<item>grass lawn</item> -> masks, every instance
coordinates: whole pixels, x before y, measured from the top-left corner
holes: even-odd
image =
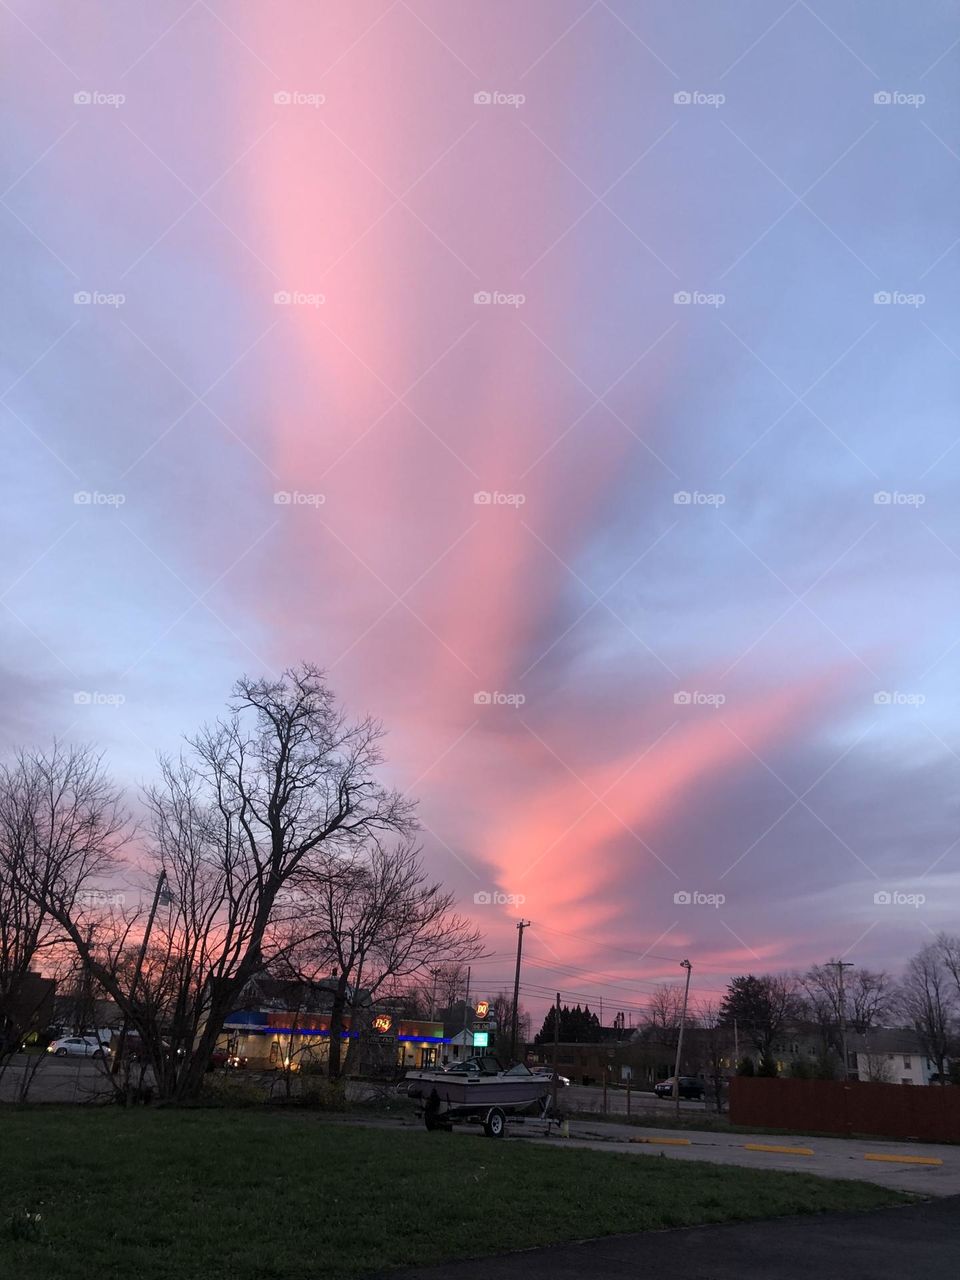
[[[326,1121],[316,1115],[224,1110],[169,1111],[60,1108],[0,1109],[0,1252],[4,1274],[23,1280],[134,1277],[138,1280],[288,1280],[291,1275],[350,1277],[405,1263],[426,1263],[619,1232],[834,1210],[870,1209],[907,1199],[874,1185],[720,1166],[490,1140],[471,1132],[452,1134],[368,1128]],[[41,1214],[36,1239],[16,1228],[24,1212]]]

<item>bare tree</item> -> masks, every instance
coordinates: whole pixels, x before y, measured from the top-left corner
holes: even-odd
[[[156,929],[147,952],[142,909],[116,921],[107,942],[90,937],[77,911],[76,884],[108,867],[119,833],[114,795],[101,783],[86,802],[91,820],[71,826],[76,833],[63,856],[54,850],[45,861],[53,870],[44,877],[35,875],[31,892],[69,936],[85,965],[115,1000],[140,1037],[165,1097],[195,1095],[227,1014],[250,978],[262,971],[278,943],[284,889],[321,862],[350,854],[375,832],[405,832],[412,828],[412,804],[375,781],[382,730],[375,720],[348,721],[318,669],[306,663],[275,680],[242,679],[236,684],[226,717],[189,740],[181,759],[162,761],[162,781],[146,792],[159,879],[155,899]],[[129,961],[138,931],[142,947],[131,971]]]
[[[302,883],[310,903],[305,915],[317,921],[316,947],[333,964],[337,983],[332,1002],[329,1042],[329,1075],[332,1080],[341,1075],[341,1040],[346,1012],[350,1009],[353,1022],[359,1026],[376,995],[397,991],[410,976],[425,972],[430,964],[457,964],[478,956],[481,950],[479,933],[454,911],[454,895],[428,879],[417,849],[408,843],[391,848],[372,838],[367,848],[305,876]]]
[[[679,983],[659,986],[650,997],[647,1003],[643,1025],[650,1037],[667,1046],[675,1047],[678,1038],[684,998],[684,988]]]
[[[504,1062],[509,1062],[512,1050],[513,993],[501,989],[490,1001],[489,1016],[494,1020],[496,1027],[492,1049],[494,1055]],[[518,1052],[523,1059],[523,1048],[531,1038],[531,1017],[520,1004],[518,1011]]]
[[[86,886],[112,870],[131,830],[121,806],[121,794],[103,769],[101,757],[87,747],[66,747],[56,741],[49,751],[20,751],[10,763],[0,766],[0,1054],[15,1051],[29,1010],[24,1007],[24,995],[31,969],[40,957],[52,955],[62,965],[65,943],[82,941],[89,953],[95,932]]]
[[[713,1084],[716,1111],[719,1115],[723,1110],[723,1092],[726,1070],[735,1069],[734,1056],[734,1044],[732,1030],[722,1019],[719,1002],[704,1000],[697,1005],[697,1022],[700,1029],[700,1042],[702,1046],[705,1073]]]
[[[810,1016],[820,1027],[825,1049],[840,1051],[840,1027],[845,1026],[861,1035],[883,1023],[893,1010],[893,983],[887,973],[856,967],[845,977],[836,959],[826,964],[812,966],[799,980]]]
[[[957,1004],[952,976],[944,961],[943,950],[938,941],[927,945],[908,962],[899,992],[899,1009],[915,1029],[927,1057],[935,1062],[941,1081],[945,1079],[946,1062],[952,1045]]]

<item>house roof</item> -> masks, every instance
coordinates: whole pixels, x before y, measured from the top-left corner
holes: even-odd
[[[923,1047],[915,1031],[910,1028],[897,1028],[893,1029],[875,1029],[865,1034],[847,1033],[847,1051],[865,1054],[892,1053],[926,1055]]]

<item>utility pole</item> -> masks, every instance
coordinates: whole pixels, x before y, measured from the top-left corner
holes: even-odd
[[[557,991],[556,998],[553,1055],[552,1098],[552,1111],[555,1117],[557,1110],[558,1088],[558,1054],[560,1019],[560,993]]]
[[[838,1018],[841,1042],[841,1049],[843,1069],[842,1080],[847,1081],[849,1076],[846,1035],[846,1019],[844,977],[844,969],[848,967],[855,967],[854,962],[836,961],[828,962],[828,967],[836,967],[838,974]]]
[[[463,1048],[464,1052],[463,1056],[466,1057],[466,1037],[467,1025],[470,1009],[470,990],[472,967],[468,966],[466,985],[466,993],[464,1005],[464,1011],[463,1026],[464,1038]]]
[[[511,1038],[511,1058],[513,1062],[517,1061],[517,1053],[519,1014],[519,991],[523,935],[524,929],[530,926],[531,921],[522,919],[517,922],[518,939],[513,1000]]]
[[[673,1095],[675,1114],[679,1118],[679,1080],[683,1039],[687,1010],[689,990],[692,966],[687,958],[680,962],[682,968],[686,969],[686,977],[683,1002],[678,1035],[673,1086]]]

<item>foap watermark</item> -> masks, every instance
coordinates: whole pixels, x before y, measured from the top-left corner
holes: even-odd
[[[122,493],[106,493],[98,491],[76,491],[73,495],[73,501],[74,505],[97,506],[109,506],[118,508],[126,504],[126,495]]]
[[[926,896],[921,893],[911,893],[895,890],[878,890],[873,895],[874,906],[907,906],[917,909],[926,903]]]
[[[73,293],[73,305],[105,306],[117,309],[125,304],[127,295],[120,293],[81,290]]]
[[[678,890],[673,895],[673,901],[675,905],[683,905],[706,906],[717,909],[725,903],[727,897],[721,893],[709,893],[697,891]]]
[[[726,101],[725,94],[718,92],[710,93],[698,90],[678,91],[673,94],[673,101],[675,105],[686,105],[707,106],[716,109],[723,105]]]
[[[922,93],[909,93],[899,90],[892,90],[888,91],[878,91],[873,94],[873,101],[876,106],[907,106],[916,109],[923,105],[926,101],[926,95]]]
[[[927,299],[925,294],[893,290],[881,290],[873,293],[873,305],[906,306],[916,309],[924,305]]]
[[[324,305],[326,300],[324,294],[315,292],[281,290],[274,293],[273,298],[274,304],[280,306],[306,306],[318,308]]]
[[[511,493],[499,491],[476,491],[473,496],[474,505],[507,506],[521,507],[526,503],[526,495],[522,493]]]
[[[275,904],[279,906],[287,906],[304,907],[310,905],[311,900],[308,894],[301,890],[295,889],[281,889],[277,891],[274,900]]]
[[[726,501],[726,495],[722,493],[716,493],[696,491],[676,491],[673,496],[674,505],[707,506],[719,507],[724,505]]]
[[[525,294],[500,291],[496,290],[492,291],[481,290],[474,293],[473,300],[475,305],[507,306],[516,309],[523,305],[527,300]]]
[[[85,889],[77,893],[76,902],[80,905],[90,907],[124,906],[127,897],[123,892]]]
[[[123,105],[126,101],[126,95],[122,93],[108,92],[97,90],[85,90],[74,93],[73,98],[74,104],[80,106],[107,106],[116,109]]]
[[[673,694],[673,701],[676,706],[701,706],[722,707],[726,702],[726,695],[717,692],[691,691],[680,690]]]
[[[522,693],[514,692],[490,691],[476,691],[473,696],[474,705],[486,705],[519,707],[525,704],[527,698]]]
[[[878,691],[873,694],[873,704],[880,706],[921,706],[925,704],[927,698],[922,694],[894,690],[890,691]]]
[[[917,492],[904,492],[893,490],[895,491],[876,491],[873,495],[873,501],[874,505],[897,506],[906,506],[919,507],[925,505],[927,495]]]
[[[691,291],[683,290],[673,293],[673,303],[677,305],[708,306],[716,309],[724,305],[726,301],[726,295],[722,293],[707,292],[695,290]]]
[[[522,894],[507,893],[497,890],[481,890],[474,893],[473,898],[474,905],[515,906],[522,906],[526,901],[526,896]]]
[[[526,95],[522,93],[509,93],[498,90],[491,91],[478,91],[473,96],[474,105],[483,106],[493,105],[498,106],[509,106],[515,108],[521,107],[526,101]]]
[[[327,496],[323,493],[310,493],[299,491],[278,491],[273,494],[274,505],[309,506],[316,508],[325,504]]]
[[[120,693],[96,691],[74,691],[73,696],[74,705],[105,706],[119,707],[126,702],[126,696]]]
[[[276,91],[273,95],[273,101],[275,105],[286,106],[305,106],[313,108],[318,108],[326,103],[326,95],[318,92],[307,92],[296,90]]]

